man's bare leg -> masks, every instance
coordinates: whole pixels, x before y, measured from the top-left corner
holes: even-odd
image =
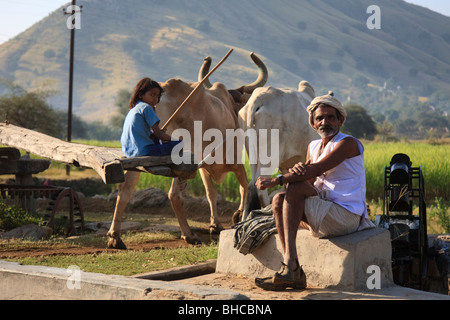
[[[311,184],[307,182],[298,182],[296,183],[292,183],[288,185],[284,199],[282,211],[282,219],[284,234],[283,233],[284,243],[284,262],[291,270],[297,267],[296,262],[298,255],[296,245],[296,240],[297,234],[300,224],[300,222],[306,220],[304,217],[305,198],[317,195],[317,192]]]
[[[270,278],[255,278],[255,284],[259,287],[265,290],[283,290],[289,287],[297,289],[303,289],[307,287],[306,276],[301,266],[297,264],[298,258],[296,244],[296,238],[299,227],[303,227],[307,226],[307,221],[304,215],[305,198],[317,195],[315,188],[307,182],[289,183],[286,192],[280,193],[275,196],[272,202],[272,208],[277,227],[279,238],[282,246],[284,261],[280,271]]]
[[[278,235],[280,240],[283,252],[283,256],[284,256],[286,251],[285,244],[284,228],[283,217],[283,207],[285,196],[285,192],[282,192],[275,195],[272,201],[272,209],[277,228]]]

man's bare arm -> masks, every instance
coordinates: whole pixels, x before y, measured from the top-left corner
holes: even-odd
[[[349,137],[344,139],[338,143],[332,152],[326,156],[319,162],[312,164],[308,162],[304,164],[300,163],[296,165],[291,169],[289,174],[284,176],[284,180],[288,183],[313,179],[336,167],[345,160],[359,155],[360,153],[357,141],[353,138]]]
[[[283,175],[283,180],[284,184],[289,183],[293,183],[301,181],[312,181],[317,177],[341,164],[345,160],[359,155],[360,153],[357,141],[350,137],[344,139],[337,144],[334,150],[320,161],[313,164],[310,163],[310,156],[308,150],[307,162],[297,164],[291,169],[290,169],[288,174]],[[256,184],[257,188],[261,190],[272,188],[278,184],[278,178],[266,178],[260,177]]]

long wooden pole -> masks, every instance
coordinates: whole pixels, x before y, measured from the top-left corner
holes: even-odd
[[[75,37],[75,20],[74,18],[71,31],[70,54],[70,59],[69,82],[68,106],[67,132],[67,141],[70,142],[72,141],[72,117],[73,110],[72,112],[73,106],[73,88],[74,66],[74,59]],[[72,0],[72,10],[71,14],[75,13],[76,0]],[[70,177],[70,167],[68,164],[66,167],[66,175]]]
[[[204,84],[213,73],[226,61],[233,51],[235,49],[231,49],[225,56],[205,77],[195,88],[191,93],[180,106],[162,128],[164,131],[167,127],[173,120],[177,115],[185,106],[193,96]]]

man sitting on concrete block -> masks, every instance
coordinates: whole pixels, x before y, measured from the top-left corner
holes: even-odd
[[[306,288],[306,276],[302,268],[299,264],[296,243],[297,231],[299,227],[311,230],[312,235],[318,237],[329,237],[345,235],[374,226],[368,218],[366,199],[366,188],[363,145],[354,137],[340,133],[340,129],[345,121],[347,114],[341,103],[331,92],[327,95],[315,98],[307,109],[310,116],[309,123],[322,138],[311,142],[309,147],[306,162],[296,164],[287,174],[272,178],[259,177],[256,186],[261,190],[272,188],[278,184],[286,186],[286,191],[276,195],[271,203],[283,252],[284,260],[280,271],[276,273],[273,277],[255,280],[257,286],[267,290],[283,290],[287,288],[301,289]]]

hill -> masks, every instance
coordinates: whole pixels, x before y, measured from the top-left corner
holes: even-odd
[[[232,46],[236,50],[225,65],[215,73],[212,80],[223,82],[229,87],[237,87],[255,80],[257,72],[248,56],[252,51],[258,54],[268,66],[270,76],[268,85],[295,88],[301,80],[310,80],[319,95],[333,89],[342,100],[352,99],[367,104],[360,92],[355,94],[355,82],[363,78],[374,87],[383,88],[385,83],[428,97],[434,92],[448,90],[450,83],[450,18],[400,0],[216,0],[212,1],[194,0],[171,0],[167,1],[145,0],[84,0],[76,3],[83,6],[81,29],[76,31],[74,112],[84,120],[106,120],[116,112],[114,105],[117,92],[122,88],[131,89],[142,76],[149,76],[161,82],[174,77],[189,81],[196,81],[199,68],[206,56],[211,56],[216,64]],[[29,90],[46,84],[60,92],[50,101],[56,109],[66,110],[67,106],[70,32],[66,26],[67,17],[58,9],[22,34],[0,46],[0,76],[14,81]],[[377,5],[381,10],[381,30],[370,30],[367,26],[367,7]]]

